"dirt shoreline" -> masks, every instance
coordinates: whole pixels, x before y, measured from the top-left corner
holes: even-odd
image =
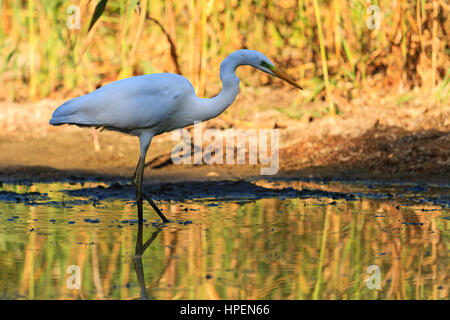
[[[280,129],[279,170],[275,176],[260,176],[260,165],[174,165],[170,160],[171,149],[180,141],[173,139],[171,132],[154,138],[147,159],[149,164],[144,175],[147,181],[154,180],[160,182],[241,179],[274,179],[371,180],[398,182],[415,182],[450,183],[450,106],[429,105],[428,100],[416,99],[400,105],[391,100],[371,99],[340,103],[340,115],[333,117],[323,114],[318,116],[314,113],[318,106],[312,103],[301,105],[303,116],[299,119],[293,119],[282,112],[283,105],[287,105],[295,99],[294,91],[275,92],[274,97],[284,97],[278,108],[248,112],[242,120],[235,114],[242,108],[248,110],[267,103],[264,94],[252,96],[239,96],[235,106],[217,118],[206,122],[204,128],[230,129]],[[37,103],[20,104],[0,103],[0,181],[30,181],[79,180],[92,179],[110,181],[131,179],[138,157],[138,139],[121,133],[68,126],[53,127],[47,124],[54,109],[63,101],[44,100]],[[269,102],[276,106],[275,100]]]
[[[444,185],[448,185],[450,181],[449,175],[430,175],[386,174],[376,174],[362,170],[341,171],[337,168],[310,168],[302,170],[284,171],[279,172],[275,175],[270,176],[258,174],[259,169],[251,168],[234,170],[230,168],[219,168],[215,166],[213,170],[207,167],[191,168],[182,168],[172,169],[168,171],[164,169],[154,169],[145,174],[145,181],[147,185],[153,182],[161,183],[184,182],[236,180],[287,180],[310,181],[328,181],[351,182],[367,181],[393,183],[410,183],[419,184],[430,183]],[[9,183],[47,182],[62,181],[102,181],[111,183],[118,182],[131,183],[132,168],[114,168],[109,171],[98,171],[74,169],[66,170],[61,170],[49,167],[0,167],[0,182]]]

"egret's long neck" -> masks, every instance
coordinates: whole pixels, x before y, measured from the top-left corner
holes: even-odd
[[[222,61],[220,68],[220,77],[222,81],[222,91],[216,96],[209,99],[201,98],[197,98],[195,109],[195,113],[198,118],[197,121],[206,121],[219,115],[231,105],[237,96],[239,89],[239,78],[236,76],[235,71],[238,66],[243,64],[241,59],[235,55],[231,54]]]

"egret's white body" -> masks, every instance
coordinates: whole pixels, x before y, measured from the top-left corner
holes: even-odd
[[[72,124],[82,126],[104,127],[106,129],[119,131],[138,136],[140,140],[141,154],[134,178],[134,183],[138,186],[137,199],[142,201],[142,177],[145,159],[150,142],[154,136],[191,125],[198,121],[206,121],[219,115],[233,102],[239,92],[239,79],[234,72],[239,65],[249,65],[282,79],[301,89],[301,87],[288,76],[275,67],[271,61],[260,52],[252,50],[239,50],[229,55],[220,65],[220,76],[223,86],[222,90],[215,98],[208,99],[197,97],[194,89],[190,82],[181,75],[169,73],[154,74],[138,76],[112,82],[88,94],[69,100],[55,110],[49,123],[53,125]]]
[[[188,100],[197,98],[194,93],[194,89],[188,80],[180,75],[167,73],[138,76],[113,82],[90,93],[70,100],[58,108],[53,115],[49,123],[55,125],[67,123],[94,126],[99,126],[132,134],[139,135],[145,130],[155,135],[178,128],[186,126],[190,124],[189,118],[195,117],[195,111],[188,107],[193,103]]]

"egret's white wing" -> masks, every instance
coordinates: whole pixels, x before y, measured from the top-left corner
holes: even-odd
[[[180,75],[168,73],[162,73],[133,77],[113,82],[90,93],[70,100],[55,110],[50,121],[54,125],[67,123],[85,125],[112,127],[117,129],[128,130],[140,128],[150,128],[161,123],[166,119],[170,119],[171,115],[176,112],[177,108],[184,100],[187,95],[194,93],[194,89],[188,80]]]

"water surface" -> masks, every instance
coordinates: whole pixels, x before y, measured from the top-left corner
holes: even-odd
[[[148,205],[144,210],[145,223],[137,224],[133,193],[125,186],[100,182],[68,182],[13,184],[0,183],[0,299],[314,299],[447,299],[449,198],[447,186],[403,184],[390,185],[367,182],[355,183],[280,181],[255,181],[257,189],[236,183],[223,189],[205,186],[210,193],[176,200],[177,186],[170,186],[171,196],[163,192],[155,196],[159,206],[172,222],[161,226],[158,217]],[[366,273],[371,264],[380,270],[380,289],[369,288],[366,281],[374,273]],[[80,272],[80,289],[73,288],[74,265]],[[194,192],[202,186],[186,186]]]

